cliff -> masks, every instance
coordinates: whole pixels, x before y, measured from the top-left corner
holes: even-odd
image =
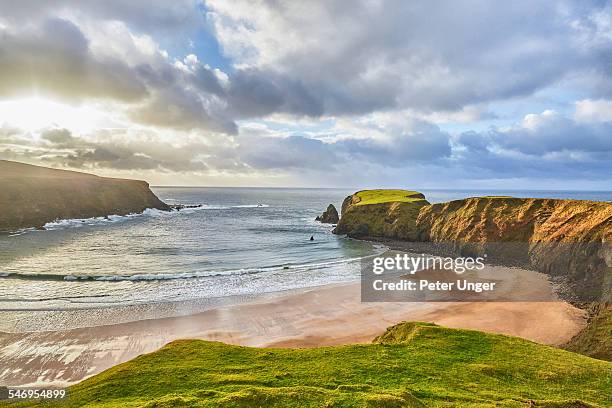
[[[558,287],[561,296],[588,309],[590,317],[588,326],[567,345],[568,349],[599,358],[609,359],[611,355],[610,324],[612,313],[612,202],[504,197],[476,197],[429,205],[421,193],[392,190],[375,190],[371,192],[361,191],[345,199],[341,218],[334,232],[357,238],[407,241],[432,253],[442,252],[446,255],[480,256],[486,254],[489,262],[521,266],[545,273],[564,284]],[[370,196],[377,196],[379,200],[363,200]]]
[[[547,274],[560,277],[570,283],[576,300],[612,300],[612,202],[504,197],[476,197],[435,204],[429,204],[421,193],[402,190],[371,190],[358,192],[344,200],[342,216],[334,232],[358,238],[387,239],[441,244],[437,248],[445,247],[448,252],[465,255],[478,255],[487,254],[489,261],[500,263],[529,267]]]
[[[59,170],[0,160],[0,230],[13,230],[30,227],[40,227],[46,223],[59,219],[99,217],[114,214],[121,215],[140,212],[148,208],[168,210],[168,206],[157,198],[145,181],[107,178],[78,172]]]
[[[458,252],[466,255],[487,253],[489,260],[523,265],[555,277],[561,277],[571,284],[574,300],[612,300],[612,203],[574,200],[497,197],[477,197],[426,206],[420,211],[416,223],[419,233],[418,240],[423,241],[453,244]]]
[[[341,219],[333,233],[340,234],[346,234],[351,237],[359,238],[370,237],[377,237],[413,241],[418,239],[418,231],[416,222],[420,209],[430,204],[425,200],[424,195],[418,192],[405,190],[364,190],[347,197],[342,204]]]
[[[608,361],[612,361],[612,304],[598,303],[593,303],[588,307],[589,321],[586,327],[567,343],[564,348],[571,351]]]

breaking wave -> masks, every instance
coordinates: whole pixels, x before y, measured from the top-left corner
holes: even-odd
[[[202,204],[197,206],[168,211],[151,208],[146,209],[140,213],[132,213],[125,215],[110,215],[102,217],[83,218],[75,219],[63,219],[49,222],[44,225],[44,230],[54,231],[69,228],[77,228],[87,226],[98,226],[122,222],[139,217],[150,217],[154,218],[161,217],[167,217],[191,214],[195,212],[206,210],[228,210],[242,208],[266,208],[270,206],[266,204],[252,204],[228,206],[219,206]],[[26,228],[14,232],[8,235],[12,237],[21,235],[25,233],[39,231],[34,228]]]
[[[25,273],[0,273],[0,278],[18,279],[25,280],[56,281],[100,281],[113,282],[130,281],[134,282],[139,281],[156,281],[186,279],[220,276],[243,275],[249,275],[269,272],[273,273],[288,270],[304,272],[305,271],[353,263],[379,255],[387,249],[385,246],[377,246],[377,253],[363,257],[359,257],[304,264],[299,264],[277,265],[267,267],[255,268],[248,268],[220,271],[200,271],[177,273],[142,274],[122,275],[118,274],[106,275],[77,275],[73,274],[69,275],[49,274]]]

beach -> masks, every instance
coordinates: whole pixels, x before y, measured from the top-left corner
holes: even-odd
[[[61,386],[74,383],[144,353],[149,353],[176,339],[202,339],[252,347],[312,347],[369,342],[391,325],[403,321],[426,321],[453,328],[464,328],[511,335],[550,345],[560,345],[566,342],[586,324],[584,312],[563,301],[537,302],[436,302],[426,303],[404,302],[389,303],[385,302],[367,303],[360,300],[360,283],[336,284],[265,296],[247,303],[214,308],[197,314],[66,330],[17,333],[0,333],[0,358],[3,363],[0,373],[0,382],[6,386],[51,385]],[[524,282],[534,290],[551,291],[550,283],[541,274],[520,270]]]

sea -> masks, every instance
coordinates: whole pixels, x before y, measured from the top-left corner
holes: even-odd
[[[0,235],[0,331],[12,332],[63,329],[194,313],[219,306],[251,301],[261,296],[273,296],[296,290],[359,280],[360,260],[386,251],[384,246],[332,234],[332,226],[314,220],[331,202],[340,210],[342,200],[354,190],[327,189],[153,187],[154,193],[166,203],[201,206],[170,212],[150,209],[141,214],[79,220],[60,220],[47,224],[42,231],[30,229]],[[483,195],[499,195],[612,201],[612,192],[566,191],[505,191],[421,190],[432,203]]]

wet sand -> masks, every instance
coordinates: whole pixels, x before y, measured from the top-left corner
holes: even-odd
[[[360,283],[332,285],[266,298],[251,303],[217,308],[189,316],[174,317],[79,329],[24,333],[0,333],[0,385],[10,386],[40,384],[64,385],[76,382],[141,354],[153,351],[173,340],[181,338],[196,338],[257,347],[310,347],[369,342],[388,327],[402,321],[427,321],[454,328],[465,328],[512,335],[551,345],[558,345],[566,342],[585,325],[584,312],[564,302],[496,302],[362,303],[360,297]],[[527,271],[518,272],[524,277],[521,281],[532,290],[551,291],[551,286],[542,275]]]

